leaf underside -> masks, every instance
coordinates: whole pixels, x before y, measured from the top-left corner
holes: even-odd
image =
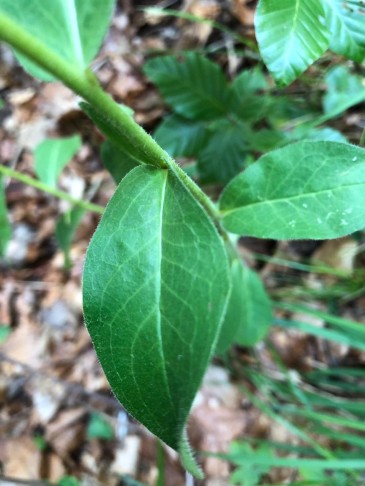
[[[292,82],[326,51],[329,45],[329,31],[324,25],[324,8],[319,0],[260,0],[256,13],[255,20],[256,35],[263,60],[275,79],[280,83],[286,85]]]
[[[337,238],[361,229],[365,227],[365,150],[351,145],[335,142],[313,141],[305,141],[295,143],[267,154],[237,177],[226,187],[221,197],[220,204],[223,226],[229,231],[239,234],[271,239],[322,239]]]
[[[361,62],[365,57],[365,12],[363,0],[322,0],[326,15],[326,23],[331,34],[330,43],[330,48],[335,52],[357,62]]]
[[[113,11],[115,0],[86,0],[15,0],[0,0],[0,10],[14,20],[36,38],[45,44],[57,54],[76,68],[84,70],[93,59],[97,52],[108,27]],[[53,80],[53,77],[21,55],[17,55],[19,59],[27,71],[38,78],[48,81]]]
[[[87,253],[83,279],[84,310],[86,322],[99,359],[116,396],[131,414],[168,445],[178,450],[183,440],[184,428],[191,405],[216,343],[229,291],[228,268],[225,248],[212,223],[201,207],[173,173],[146,165],[134,169],[122,180],[110,202],[92,239]]]

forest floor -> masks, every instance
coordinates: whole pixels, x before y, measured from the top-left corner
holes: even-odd
[[[0,335],[0,485],[57,483],[66,476],[72,476],[85,485],[135,484],[132,479],[146,485],[163,484],[177,486],[185,484],[186,479],[174,452],[158,446],[153,436],[127,415],[113,396],[98,362],[82,318],[81,278],[86,248],[98,222],[98,217],[90,212],[84,215],[71,247],[72,268],[65,270],[63,254],[57,246],[54,235],[56,218],[68,207],[64,202],[12,179],[6,179],[6,196],[13,231],[6,260],[0,263],[0,321],[3,331]],[[261,397],[256,383],[246,369],[256,370],[257,375],[281,382],[301,380],[302,373],[339,366],[365,370],[365,352],[335,341],[327,341],[299,330],[274,326],[268,339],[253,350],[236,347],[224,358],[216,359],[208,371],[193,407],[189,425],[189,433],[194,450],[225,454],[234,440],[260,439],[296,445],[300,442],[295,434],[253,402],[252,396]],[[103,137],[78,106],[79,99],[59,83],[41,83],[26,74],[6,47],[0,49],[0,92],[4,105],[0,112],[0,162],[34,177],[33,154],[35,147],[47,137],[62,137],[77,134],[82,136],[83,146],[60,176],[60,187],[78,199],[85,193],[93,196],[93,202],[105,206],[116,186],[102,165],[97,151]],[[150,15],[136,8],[133,1],[121,0],[102,49],[93,67],[102,84],[115,99],[131,107],[138,122],[150,133],[169,110],[142,72],[143,63],[155,52],[176,52],[183,49],[207,50],[217,53],[216,57],[230,77],[245,67],[253,66],[258,61],[237,54],[228,35],[213,29],[211,25],[175,18]],[[311,316],[292,310],[276,309],[276,319],[289,318],[322,329],[327,325],[321,313],[332,309],[337,315],[360,323],[365,319],[364,258],[364,233],[349,237],[327,242],[316,241],[278,242],[245,238],[240,243],[243,256],[249,265],[258,271],[275,301],[295,295],[316,312]],[[157,3],[214,20],[252,39],[255,2],[246,0],[183,0]],[[227,485],[233,465],[224,459],[202,454],[200,460],[206,473],[205,486]],[[354,142],[361,137],[361,111],[359,106],[335,121],[337,128],[346,132]],[[265,484],[286,484],[296,479],[296,472],[286,468],[272,468],[265,474]],[[335,270],[332,274],[311,272],[314,262]],[[79,484],[69,477],[63,484]],[[322,442],[331,449],[330,438]],[[305,272],[297,264],[307,265]],[[140,6],[153,4],[139,1]],[[279,367],[279,360],[288,374]]]

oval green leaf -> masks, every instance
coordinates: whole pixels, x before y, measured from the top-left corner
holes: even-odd
[[[231,181],[221,196],[220,203],[223,225],[229,232],[263,238],[282,239],[320,239],[337,238],[361,229],[365,227],[365,150],[351,145],[336,142],[314,141],[302,141],[266,154],[241,174]]]
[[[121,182],[109,203],[87,251],[83,280],[84,311],[87,326],[103,369],[116,396],[131,414],[168,445],[181,452],[186,466],[188,453],[184,443],[184,429],[191,405],[217,341],[229,291],[228,265],[225,248],[214,226],[202,208],[174,174],[169,171],[156,169],[151,166],[142,166],[132,170]]]
[[[0,0],[0,10],[15,21],[29,33],[45,44],[65,60],[82,71],[87,67],[99,50],[102,40],[107,30],[113,11],[115,0],[69,0]],[[44,80],[53,80],[53,77],[19,54],[19,59],[25,68],[33,75]]]
[[[230,274],[231,278],[231,291],[227,306],[227,309],[217,343],[215,352],[218,354],[224,353],[234,342],[239,328],[242,324],[242,318],[244,311],[244,302],[242,289],[243,279],[243,269],[242,264],[238,259],[234,259],[231,264],[231,270]]]
[[[263,60],[277,82],[281,84],[286,85],[292,82],[326,51],[329,45],[329,39],[330,35],[325,24],[325,14],[323,6],[319,0],[260,0],[256,11],[255,24],[256,35]]]
[[[234,259],[231,265],[231,277],[232,283],[230,296],[227,307],[227,311],[223,323],[216,348],[216,352],[220,354],[224,352],[234,343],[249,347],[254,345],[265,337],[272,323],[272,306],[268,295],[259,276],[245,265],[238,259]]]

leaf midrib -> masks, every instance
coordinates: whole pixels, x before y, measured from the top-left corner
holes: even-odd
[[[351,30],[348,26],[344,19],[344,16],[342,15],[341,14],[337,4],[335,1],[334,3],[328,0],[324,0],[329,6],[329,8],[333,10],[332,11],[333,15],[337,18],[341,26],[341,28],[345,30],[348,39],[349,39],[351,43],[358,47],[363,48],[357,41],[353,36]]]
[[[156,285],[158,309],[157,318],[157,332],[160,348],[162,363],[162,367],[167,394],[168,394],[173,411],[175,409],[168,377],[166,366],[166,362],[164,350],[161,318],[162,314],[161,304],[162,296],[162,272],[163,250],[163,226],[166,191],[169,172],[164,170],[164,178],[161,189],[160,215],[159,236],[159,271],[156,278]]]
[[[355,186],[365,186],[365,180],[364,182],[356,183],[352,184],[342,185],[338,187],[326,189],[317,192],[313,192],[305,193],[293,196],[277,198],[261,201],[256,201],[245,205],[241,205],[230,209],[220,211],[220,216],[225,217],[230,214],[247,208],[251,206],[265,205],[291,201],[296,199],[308,197],[315,197],[322,194],[331,193],[348,188],[351,188]]]
[[[81,42],[81,37],[78,22],[76,5],[75,4],[75,0],[63,0],[62,4],[64,8],[63,8],[65,24],[70,35],[71,45],[73,48],[75,58],[82,68],[86,65],[85,61],[84,54]]]
[[[293,39],[296,35],[296,27],[298,22],[298,18],[299,6],[300,0],[295,0],[295,9],[293,18],[292,22],[292,26],[286,48],[284,48],[285,56],[285,64],[287,67],[290,63],[292,58],[291,52],[292,52]]]

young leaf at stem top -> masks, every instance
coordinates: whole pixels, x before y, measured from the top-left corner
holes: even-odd
[[[87,253],[83,279],[84,312],[87,326],[92,338],[100,361],[116,396],[131,414],[171,447],[177,450],[186,458],[187,450],[183,443],[185,425],[192,402],[215,346],[226,305],[229,289],[227,255],[223,244],[208,216],[181,182],[172,172],[145,165],[134,169],[122,180],[110,202],[92,239]]]

